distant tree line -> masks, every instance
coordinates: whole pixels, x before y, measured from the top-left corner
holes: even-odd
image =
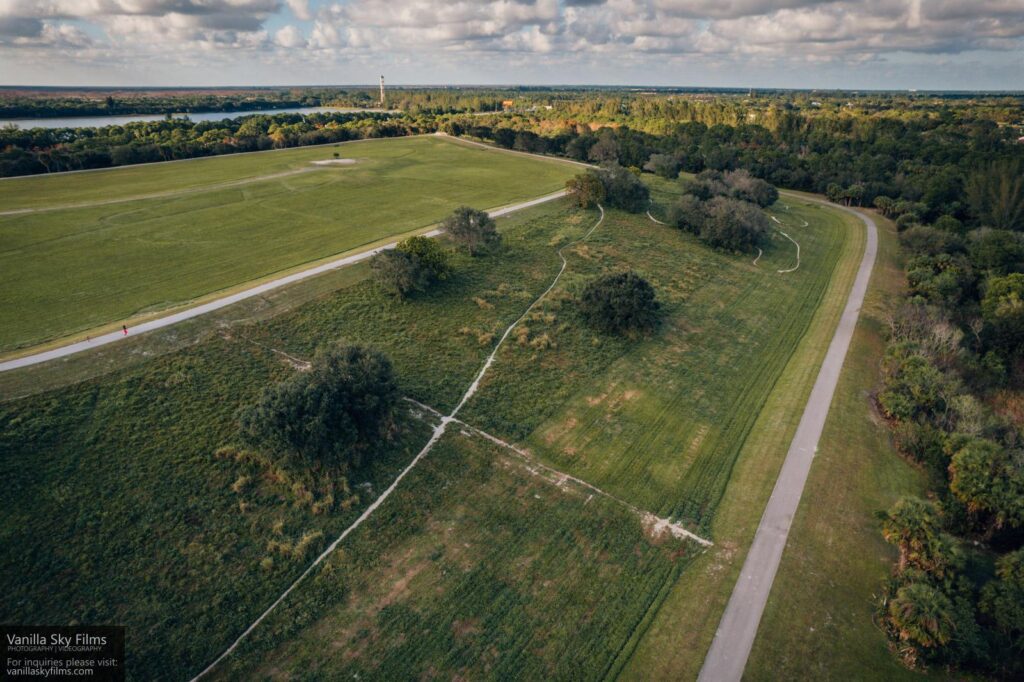
[[[219,122],[164,121],[94,129],[0,130],[0,175],[7,176],[101,167],[358,139],[443,131],[490,141],[501,147],[653,172],[665,177],[708,170],[726,172],[742,169],[772,185],[820,193],[843,203],[876,207],[903,224],[932,224],[946,215],[970,227],[1024,229],[1024,192],[1019,165],[1024,162],[1024,115],[1019,97],[972,100],[840,95],[813,100],[807,93],[703,98],[664,96],[646,98],[603,90],[491,89],[450,91],[405,89],[394,92],[392,104],[403,107],[407,115],[388,117],[369,113],[255,116]],[[473,116],[460,112],[492,110],[502,96],[522,105],[509,114]],[[354,89],[338,96],[366,106],[369,91]]]
[[[250,115],[227,120],[194,122],[186,119],[176,119],[92,128],[26,129],[0,128],[0,177],[89,169],[311,145],[380,137],[394,137],[433,131],[413,119],[368,112],[347,114],[294,114]]]
[[[79,90],[63,95],[60,90],[32,93],[6,93],[0,90],[0,118],[41,118],[146,114],[168,114],[210,112],[230,112],[242,110],[314,107],[342,98],[345,91],[247,89],[210,91],[198,90],[135,91],[129,90],[85,92]]]
[[[987,117],[988,109],[975,111],[966,105],[955,110],[936,107],[936,114],[905,119],[889,116],[860,116],[845,112],[831,116],[788,111],[773,129],[757,124],[707,124],[693,121],[674,123],[655,134],[624,127],[595,129],[567,120],[553,126],[548,119],[525,116],[495,120],[494,125],[465,118],[446,121],[442,129],[491,141],[505,148],[561,156],[597,164],[614,163],[670,177],[682,172],[743,170],[776,186],[825,194],[835,201],[853,205],[876,206],[895,219],[907,214],[903,224],[914,222],[931,223],[947,215],[971,226],[985,225],[1007,229],[1024,229],[1024,193],[1020,184],[1019,164],[1024,163],[1024,144],[1016,140],[1024,134],[1022,125],[999,125]],[[1019,104],[1006,115],[1020,121],[1022,116]]]

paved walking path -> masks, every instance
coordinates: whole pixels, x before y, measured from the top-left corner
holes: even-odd
[[[877,252],[877,228],[871,217],[855,210],[807,197],[800,198],[857,215],[867,227],[867,245],[845,308],[829,347],[773,491],[738,579],[724,613],[698,679],[705,682],[733,682],[741,679],[786,543],[789,531],[810,469],[861,309]]]
[[[370,258],[380,252],[395,247],[397,241],[373,249],[341,258],[275,279],[234,294],[160,318],[134,325],[130,329],[130,335],[136,335],[173,325],[182,321],[197,317],[241,301],[302,280]],[[0,363],[0,372],[31,366],[116,342],[126,338],[122,331],[116,331],[46,351],[27,355]],[[567,191],[562,190],[538,198],[489,211],[491,217],[497,217],[563,197]],[[437,236],[441,231],[436,229],[424,234],[428,236]]]

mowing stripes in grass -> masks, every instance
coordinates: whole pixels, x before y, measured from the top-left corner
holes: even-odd
[[[523,449],[477,428],[461,420],[455,419],[452,420],[469,432],[477,435],[516,454],[522,459],[530,472],[544,477],[556,485],[561,486],[570,483],[577,485],[595,494],[611,500],[627,508],[656,532],[666,530],[678,538],[687,538],[707,547],[712,546],[713,543],[692,533],[678,524],[672,523],[670,519],[661,518],[640,509],[583,480],[552,468],[539,462]],[[429,414],[444,419],[443,415],[433,408],[405,396],[406,401]],[[423,417],[422,413],[414,411],[414,416]]]
[[[527,472],[499,446],[451,430],[382,510],[348,540],[346,550],[340,551],[217,672],[224,679],[248,680],[277,675],[333,679],[413,679],[428,673],[440,678],[493,679],[600,679],[607,676],[646,618],[694,555],[695,545],[666,536],[650,537],[634,515],[612,501],[564,488],[555,488]]]

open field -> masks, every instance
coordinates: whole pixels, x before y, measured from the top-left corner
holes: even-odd
[[[0,203],[5,211],[50,206],[80,207],[0,216],[0,290],[0,352],[172,307],[205,295],[435,223],[460,204],[488,208],[532,198],[561,188],[574,169],[565,163],[497,153],[432,137],[421,137],[361,142],[48,177],[34,177],[0,182]],[[358,160],[349,166],[314,166],[313,161],[333,158],[334,153]]]
[[[710,623],[679,609],[670,629],[661,624],[679,590],[698,582],[708,559],[720,561],[722,514],[760,515],[744,489],[733,495],[734,476],[749,477],[749,465],[764,467],[756,485],[771,485],[773,452],[781,458],[798,416],[779,408],[806,401],[821,339],[828,340],[848,285],[843,274],[859,257],[859,235],[829,210],[792,204],[811,226],[786,228],[804,250],[800,270],[780,275],[796,259],[793,244],[778,236],[755,267],[750,258],[713,253],[694,239],[646,219],[613,211],[588,242],[568,250],[569,266],[560,284],[503,346],[491,371],[460,417],[500,437],[519,442],[539,458],[646,510],[679,517],[695,530],[712,533],[716,548],[701,554],[696,544],[650,536],[627,506],[534,476],[506,451],[452,429],[379,510],[267,619],[218,672],[246,679],[260,673],[399,675],[434,671],[437,675],[591,677],[632,669],[636,657],[681,650]],[[392,356],[405,394],[447,413],[461,396],[502,330],[549,284],[560,266],[556,248],[579,237],[597,217],[557,203],[500,220],[506,246],[487,258],[456,257],[457,277],[405,303],[389,301],[357,275],[270,320],[223,322],[176,351],[168,333],[160,356],[69,386],[0,404],[0,474],[14,483],[0,492],[0,505],[25,511],[0,527],[0,543],[24,549],[0,563],[0,586],[18,596],[0,605],[3,621],[127,622],[130,668],[137,679],[182,678],[207,665],[300,573],[311,557],[339,532],[426,439],[427,426],[409,418],[378,468],[355,474],[352,490],[326,490],[323,476],[286,486],[270,466],[215,452],[235,439],[232,415],[268,381],[294,371],[289,356],[307,359],[316,347],[339,337],[372,344]],[[653,283],[666,312],[662,326],[648,338],[623,341],[584,328],[569,299],[589,275],[632,266]],[[106,541],[115,522],[132,527],[122,544]],[[661,202],[674,188],[656,181]],[[740,408],[732,404],[745,392],[753,397]],[[21,377],[46,376],[42,367]]]
[[[637,518],[616,503],[538,478],[507,452],[483,439],[455,433],[446,436],[388,504],[353,536],[344,549],[336,552],[312,581],[305,583],[213,677],[237,679],[302,677],[326,679],[416,679],[426,674],[438,678],[599,679],[608,673],[646,615],[697,550],[696,545],[646,531]]]
[[[796,261],[794,245],[777,234],[756,267],[749,258],[713,252],[688,235],[627,214],[610,213],[606,225],[580,249],[564,285],[566,294],[555,293],[528,324],[531,340],[550,335],[555,347],[539,352],[529,342],[504,349],[464,418],[488,430],[523,443],[548,463],[660,515],[681,518],[705,533],[752,425],[818,307],[847,235],[841,217],[815,206],[794,204],[790,213],[778,210],[788,232],[801,241],[806,267],[788,274],[778,274]],[[571,324],[571,293],[594,273],[632,267],[652,282],[664,307],[664,323],[655,336],[638,343],[595,336]],[[801,218],[815,227],[799,228]],[[655,193],[656,202],[670,195]]]

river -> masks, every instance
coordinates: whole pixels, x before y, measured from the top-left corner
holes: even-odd
[[[142,114],[136,115],[83,116],[52,118],[31,118],[0,120],[0,128],[12,124],[20,128],[60,128],[99,127],[111,125],[122,125],[133,122],[160,121],[166,117],[162,114]],[[345,113],[360,112],[393,113],[380,109],[367,109],[324,107],[291,108],[252,110],[242,110],[229,112],[181,113],[173,115],[177,118],[187,117],[193,121],[219,121],[246,115],[259,114],[297,113],[302,114],[325,113]]]

